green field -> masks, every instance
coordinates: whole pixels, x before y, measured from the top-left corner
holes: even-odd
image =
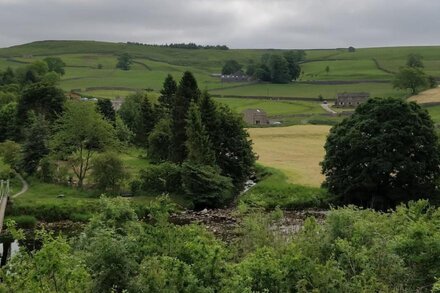
[[[265,50],[241,49],[222,50],[202,49],[181,49],[118,43],[86,41],[42,41],[13,47],[0,49],[0,70],[8,66],[15,67],[49,56],[59,56],[66,62],[67,68],[60,85],[65,90],[80,89],[84,90],[90,87],[99,87],[106,92],[95,93],[92,95],[113,98],[117,96],[125,96],[133,91],[147,88],[159,92],[166,75],[170,73],[178,80],[184,71],[188,70],[194,73],[201,89],[209,89],[212,93],[225,96],[232,95],[252,96],[315,97],[320,95],[331,99],[336,93],[344,91],[368,91],[374,96],[401,96],[406,94],[395,90],[389,84],[373,83],[365,83],[345,85],[319,85],[303,84],[269,85],[262,84],[239,87],[234,83],[224,84],[217,78],[209,76],[213,73],[218,73],[226,60],[233,58],[245,66],[251,61],[258,62],[264,53],[282,53],[282,50],[269,49]],[[372,48],[358,49],[352,54],[343,49],[306,50],[306,62],[302,64],[303,73],[300,79],[304,81],[313,80],[341,80],[345,81],[362,80],[392,80],[392,74],[379,69],[373,59],[377,60],[382,68],[391,71],[395,71],[404,64],[408,54],[415,53],[423,56],[427,73],[440,77],[440,47],[392,47],[388,48]],[[117,55],[124,52],[132,53],[135,62],[130,71],[115,70]],[[329,73],[324,72],[327,65],[330,69]],[[116,86],[124,89],[114,90]],[[102,65],[102,69],[98,69],[98,65]]]
[[[319,95],[322,95],[324,99],[334,99],[337,93],[346,92],[355,92],[364,91],[369,92],[371,97],[389,97],[387,96],[400,97],[405,96],[406,92],[395,90],[390,84],[384,83],[365,83],[342,85],[316,85],[296,83],[290,84],[256,84],[234,88],[210,91],[214,94],[225,96],[225,97],[233,95],[244,96],[257,96],[280,97],[293,97],[318,98]]]

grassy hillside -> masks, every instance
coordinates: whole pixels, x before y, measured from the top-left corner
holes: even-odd
[[[319,95],[328,100],[334,99],[337,93],[347,91],[368,91],[373,96],[406,96],[407,92],[394,90],[390,82],[395,71],[404,64],[408,54],[415,53],[423,56],[427,73],[440,77],[440,47],[410,47],[357,49],[353,54],[344,49],[306,50],[306,59],[302,66],[301,82],[283,85],[222,83],[210,74],[218,73],[226,60],[233,58],[245,66],[251,61],[258,62],[264,53],[282,53],[282,51],[270,49],[265,50],[243,49],[220,50],[210,49],[182,49],[119,43],[88,41],[42,41],[0,49],[0,70],[10,66],[15,68],[48,56],[58,56],[67,64],[66,73],[62,78],[60,85],[65,91],[78,90],[88,96],[115,98],[145,89],[153,90],[152,97],[157,97],[166,74],[171,74],[178,80],[186,69],[195,73],[200,88],[209,90],[213,94],[223,97],[219,101],[228,104],[238,112],[248,108],[261,108],[267,111],[271,117],[279,115],[289,117],[291,123],[302,123],[303,119],[291,118],[297,114],[317,115],[319,121],[319,115],[325,114],[316,101]],[[244,99],[238,100],[239,96],[288,97],[312,98],[310,102],[305,101],[290,103],[273,100],[259,101]],[[134,63],[131,70],[125,71],[116,69],[117,56],[124,51],[134,56]],[[311,81],[333,81],[358,82],[354,84],[315,84],[301,83]],[[329,73],[324,70],[328,65]]]

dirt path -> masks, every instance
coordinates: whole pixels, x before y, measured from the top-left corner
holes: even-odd
[[[334,115],[335,114],[337,114],[337,112],[331,109],[328,104],[322,103],[321,106],[324,110]]]
[[[17,177],[19,178],[22,183],[22,189],[17,193],[11,196],[13,198],[15,198],[23,194],[28,191],[29,187],[28,183],[26,182],[22,176],[18,173],[16,173]]]

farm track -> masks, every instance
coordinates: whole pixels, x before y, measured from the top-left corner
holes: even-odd
[[[18,173],[16,173],[17,177],[19,178],[22,183],[22,189],[17,193],[11,196],[13,198],[15,198],[27,192],[29,188],[29,186],[25,179]]]

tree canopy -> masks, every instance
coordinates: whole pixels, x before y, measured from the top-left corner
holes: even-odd
[[[419,68],[415,67],[411,67],[405,66],[407,67],[402,67],[399,71],[395,76],[393,83],[394,87],[404,90],[408,90],[409,89],[412,95],[417,94],[420,90],[424,89],[429,86],[427,77],[423,71]]]
[[[102,115],[98,113],[94,107],[86,103],[73,102],[68,104],[66,111],[56,122],[55,127],[55,133],[52,138],[52,148],[61,154],[70,156],[69,162],[74,173],[78,179],[78,187],[82,188],[88,171],[91,167],[91,159],[95,153],[104,150],[114,147],[116,142],[115,135],[115,131],[112,125],[104,119]]]
[[[223,66],[222,70],[222,74],[227,75],[233,74],[241,70],[243,66],[240,64],[235,60],[227,60]]]
[[[345,202],[380,208],[387,208],[401,202],[424,197],[434,196],[436,183],[440,176],[440,147],[433,123],[428,113],[414,102],[408,103],[402,100],[394,98],[375,98],[368,101],[357,108],[352,116],[344,120],[338,125],[332,128],[325,145],[326,154],[322,166],[323,173],[326,177],[325,185],[333,193],[342,196]]]

